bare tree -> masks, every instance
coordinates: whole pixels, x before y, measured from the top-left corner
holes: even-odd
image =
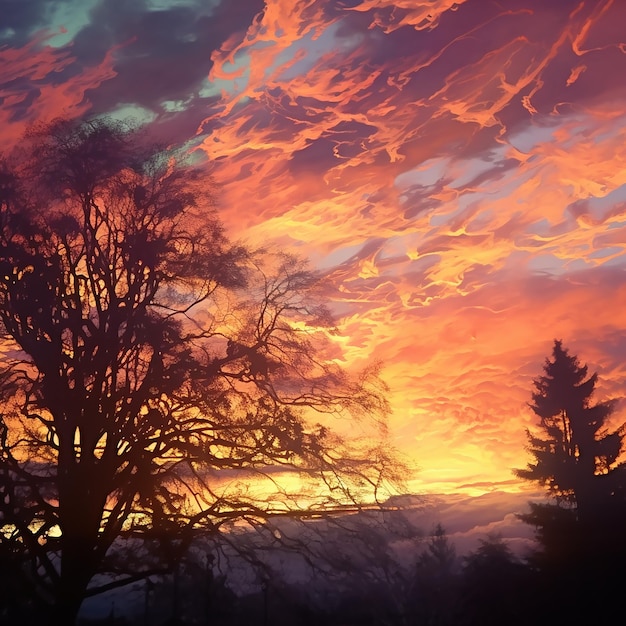
[[[0,324],[2,343],[0,446],[0,541],[20,584],[35,590],[38,603],[53,606],[53,621],[72,624],[85,597],[139,579],[154,571],[149,560],[137,564],[114,553],[121,538],[159,542],[183,549],[197,527],[215,533],[237,520],[259,525],[273,515],[313,516],[379,497],[392,462],[386,452],[366,450],[359,456],[331,431],[325,414],[353,418],[368,413],[382,425],[387,408],[382,385],[373,369],[352,379],[326,353],[333,322],[316,295],[318,279],[293,257],[277,254],[253,254],[228,242],[216,217],[204,176],[173,153],[148,147],[141,134],[105,120],[78,124],[59,122],[32,132],[16,165],[4,165],[0,174]],[[249,486],[263,477],[269,485],[288,474],[317,478],[317,490],[298,498],[279,486],[272,496],[262,496]]]

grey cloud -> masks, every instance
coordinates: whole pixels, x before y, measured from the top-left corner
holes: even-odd
[[[105,0],[92,11],[91,22],[76,35],[72,49],[80,65],[95,65],[115,46],[119,46],[115,53],[115,65],[116,77],[108,81],[89,96],[97,112],[105,112],[120,104],[135,104],[159,112],[164,101],[186,101],[193,98],[212,67],[211,54],[233,33],[245,30],[253,19],[263,8],[263,0],[245,0],[238,2],[223,2],[213,10],[206,10],[206,2],[193,6],[176,6],[156,11],[148,10],[145,2],[127,2],[123,0]]]
[[[51,0],[0,0],[0,43],[20,47],[30,39],[30,35],[35,31],[46,26],[47,20],[53,5],[58,3]]]

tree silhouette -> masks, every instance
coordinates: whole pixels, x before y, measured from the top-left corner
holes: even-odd
[[[547,486],[549,495],[561,503],[574,507],[577,519],[584,523],[590,522],[622,495],[621,483],[625,468],[618,461],[623,448],[624,424],[611,430],[608,421],[615,409],[615,402],[611,400],[593,404],[591,400],[597,381],[597,374],[588,375],[588,366],[580,364],[576,356],[570,356],[560,341],[554,341],[552,360],[546,359],[544,374],[534,381],[535,390],[530,407],[539,418],[543,436],[534,435],[528,430],[529,451],[535,459],[524,469],[516,470],[516,476]]]
[[[186,547],[195,528],[215,533],[237,520],[260,525],[271,515],[314,516],[368,496],[375,498],[392,463],[385,451],[365,450],[357,457],[327,426],[311,422],[310,412],[356,416],[366,413],[383,418],[387,408],[383,388],[372,369],[353,379],[324,355],[333,321],[317,297],[318,279],[294,258],[279,254],[259,256],[228,243],[214,211],[204,176],[176,154],[149,146],[140,133],[106,120],[75,124],[63,121],[32,131],[16,162],[0,170],[0,319],[2,362],[0,373],[0,548],[11,558],[13,576],[43,606],[52,606],[52,622],[72,624],[84,597],[140,579],[162,568],[144,548],[156,544],[171,564]],[[318,478],[326,490],[299,500],[286,494],[263,497],[246,490],[246,478],[266,476],[273,485],[284,471]]]
[[[537,615],[529,610],[529,597],[528,570],[514,556],[505,542],[498,535],[492,534],[485,540],[481,540],[478,548],[464,558],[464,565],[462,589],[463,593],[463,623],[482,625],[518,624],[520,625],[537,622]]]
[[[514,472],[520,477],[546,486],[552,503],[530,503],[530,512],[519,516],[524,521],[535,526],[541,549],[529,559],[539,576],[537,589],[546,623],[558,620],[602,623],[621,614],[619,581],[624,580],[621,571],[626,550],[623,528],[626,517],[624,493],[625,465],[619,460],[623,449],[624,425],[610,425],[616,402],[612,400],[593,403],[592,398],[597,381],[597,374],[588,375],[588,366],[580,364],[577,357],[569,354],[560,341],[554,341],[552,358],[545,361],[544,374],[534,381],[535,389],[530,406],[539,418],[543,437],[528,433],[529,449],[534,458],[527,468]],[[575,602],[562,602],[565,597],[577,598]]]
[[[416,560],[414,587],[412,596],[412,615],[416,624],[428,624],[434,626],[443,626],[458,623],[459,617],[458,611],[459,579],[459,562],[454,544],[450,541],[444,528],[441,524],[437,522],[425,548]]]
[[[417,562],[418,569],[436,570],[440,572],[444,575],[449,575],[455,568],[457,559],[455,547],[450,541],[444,528],[440,523],[436,523],[425,550],[419,556]]]

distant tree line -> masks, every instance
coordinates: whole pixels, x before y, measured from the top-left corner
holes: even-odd
[[[145,598],[136,593],[135,605],[125,608],[125,618],[120,610],[93,623],[110,624],[113,616],[120,625],[210,624],[214,626],[247,626],[251,624],[279,626],[363,626],[484,625],[543,623],[536,612],[538,583],[528,565],[514,556],[504,541],[495,535],[483,539],[476,550],[463,557],[458,556],[443,527],[438,525],[414,558],[406,565],[390,545],[399,538],[381,527],[378,532],[369,522],[357,524],[377,544],[370,551],[363,542],[347,547],[340,535],[332,532],[328,535],[329,550],[344,551],[341,567],[331,561],[314,565],[309,580],[294,581],[288,565],[283,569],[260,569],[255,587],[237,590],[238,582],[229,580],[230,574],[217,574],[201,550],[189,552],[180,562],[178,572],[153,578],[148,584],[142,582]],[[320,572],[330,564],[332,569]]]

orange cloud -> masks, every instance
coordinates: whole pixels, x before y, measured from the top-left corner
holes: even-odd
[[[603,52],[582,46],[615,8],[610,2],[596,8],[585,2],[568,12],[527,10],[482,15],[466,32],[439,39],[437,48],[420,49],[419,39],[386,57],[382,51],[405,26],[436,33],[463,11],[462,3],[443,3],[436,13],[430,4],[371,1],[352,8],[368,17],[368,31],[351,31],[348,16],[325,17],[318,3],[301,3],[276,22],[283,5],[272,1],[238,46],[232,43],[227,63],[247,68],[236,76],[246,86],[222,97],[222,104],[206,122],[203,149],[217,162],[216,177],[225,182],[222,201],[230,227],[255,240],[277,239],[304,251],[328,268],[332,297],[342,317],[344,359],[351,364],[379,358],[392,391],[393,429],[398,445],[422,466],[423,476],[445,475],[465,480],[509,479],[511,467],[524,465],[524,428],[533,420],[525,404],[554,336],[597,356],[586,333],[602,344],[625,323],[623,274],[613,273],[614,286],[593,277],[611,275],[611,263],[624,264],[624,201],[603,211],[570,208],[577,202],[604,198],[626,186],[624,100],[591,96],[563,105],[566,89],[579,85],[592,66],[574,59]],[[625,382],[613,365],[599,359],[590,365],[612,371],[614,390]],[[544,18],[553,22],[538,34],[531,27]],[[227,72],[216,57],[215,75],[227,79]],[[313,40],[325,40],[326,50],[316,49]],[[621,89],[604,81],[607,94]]]
[[[76,67],[71,45],[59,49],[47,44],[52,35],[42,31],[21,48],[0,47],[0,98],[4,102],[0,112],[0,124],[3,129],[3,149],[7,151],[18,144],[27,128],[36,122],[47,121],[60,117],[72,119],[85,115],[91,108],[87,91],[96,89],[105,81],[115,76],[114,65],[115,49],[110,50],[101,63],[92,67]]]

